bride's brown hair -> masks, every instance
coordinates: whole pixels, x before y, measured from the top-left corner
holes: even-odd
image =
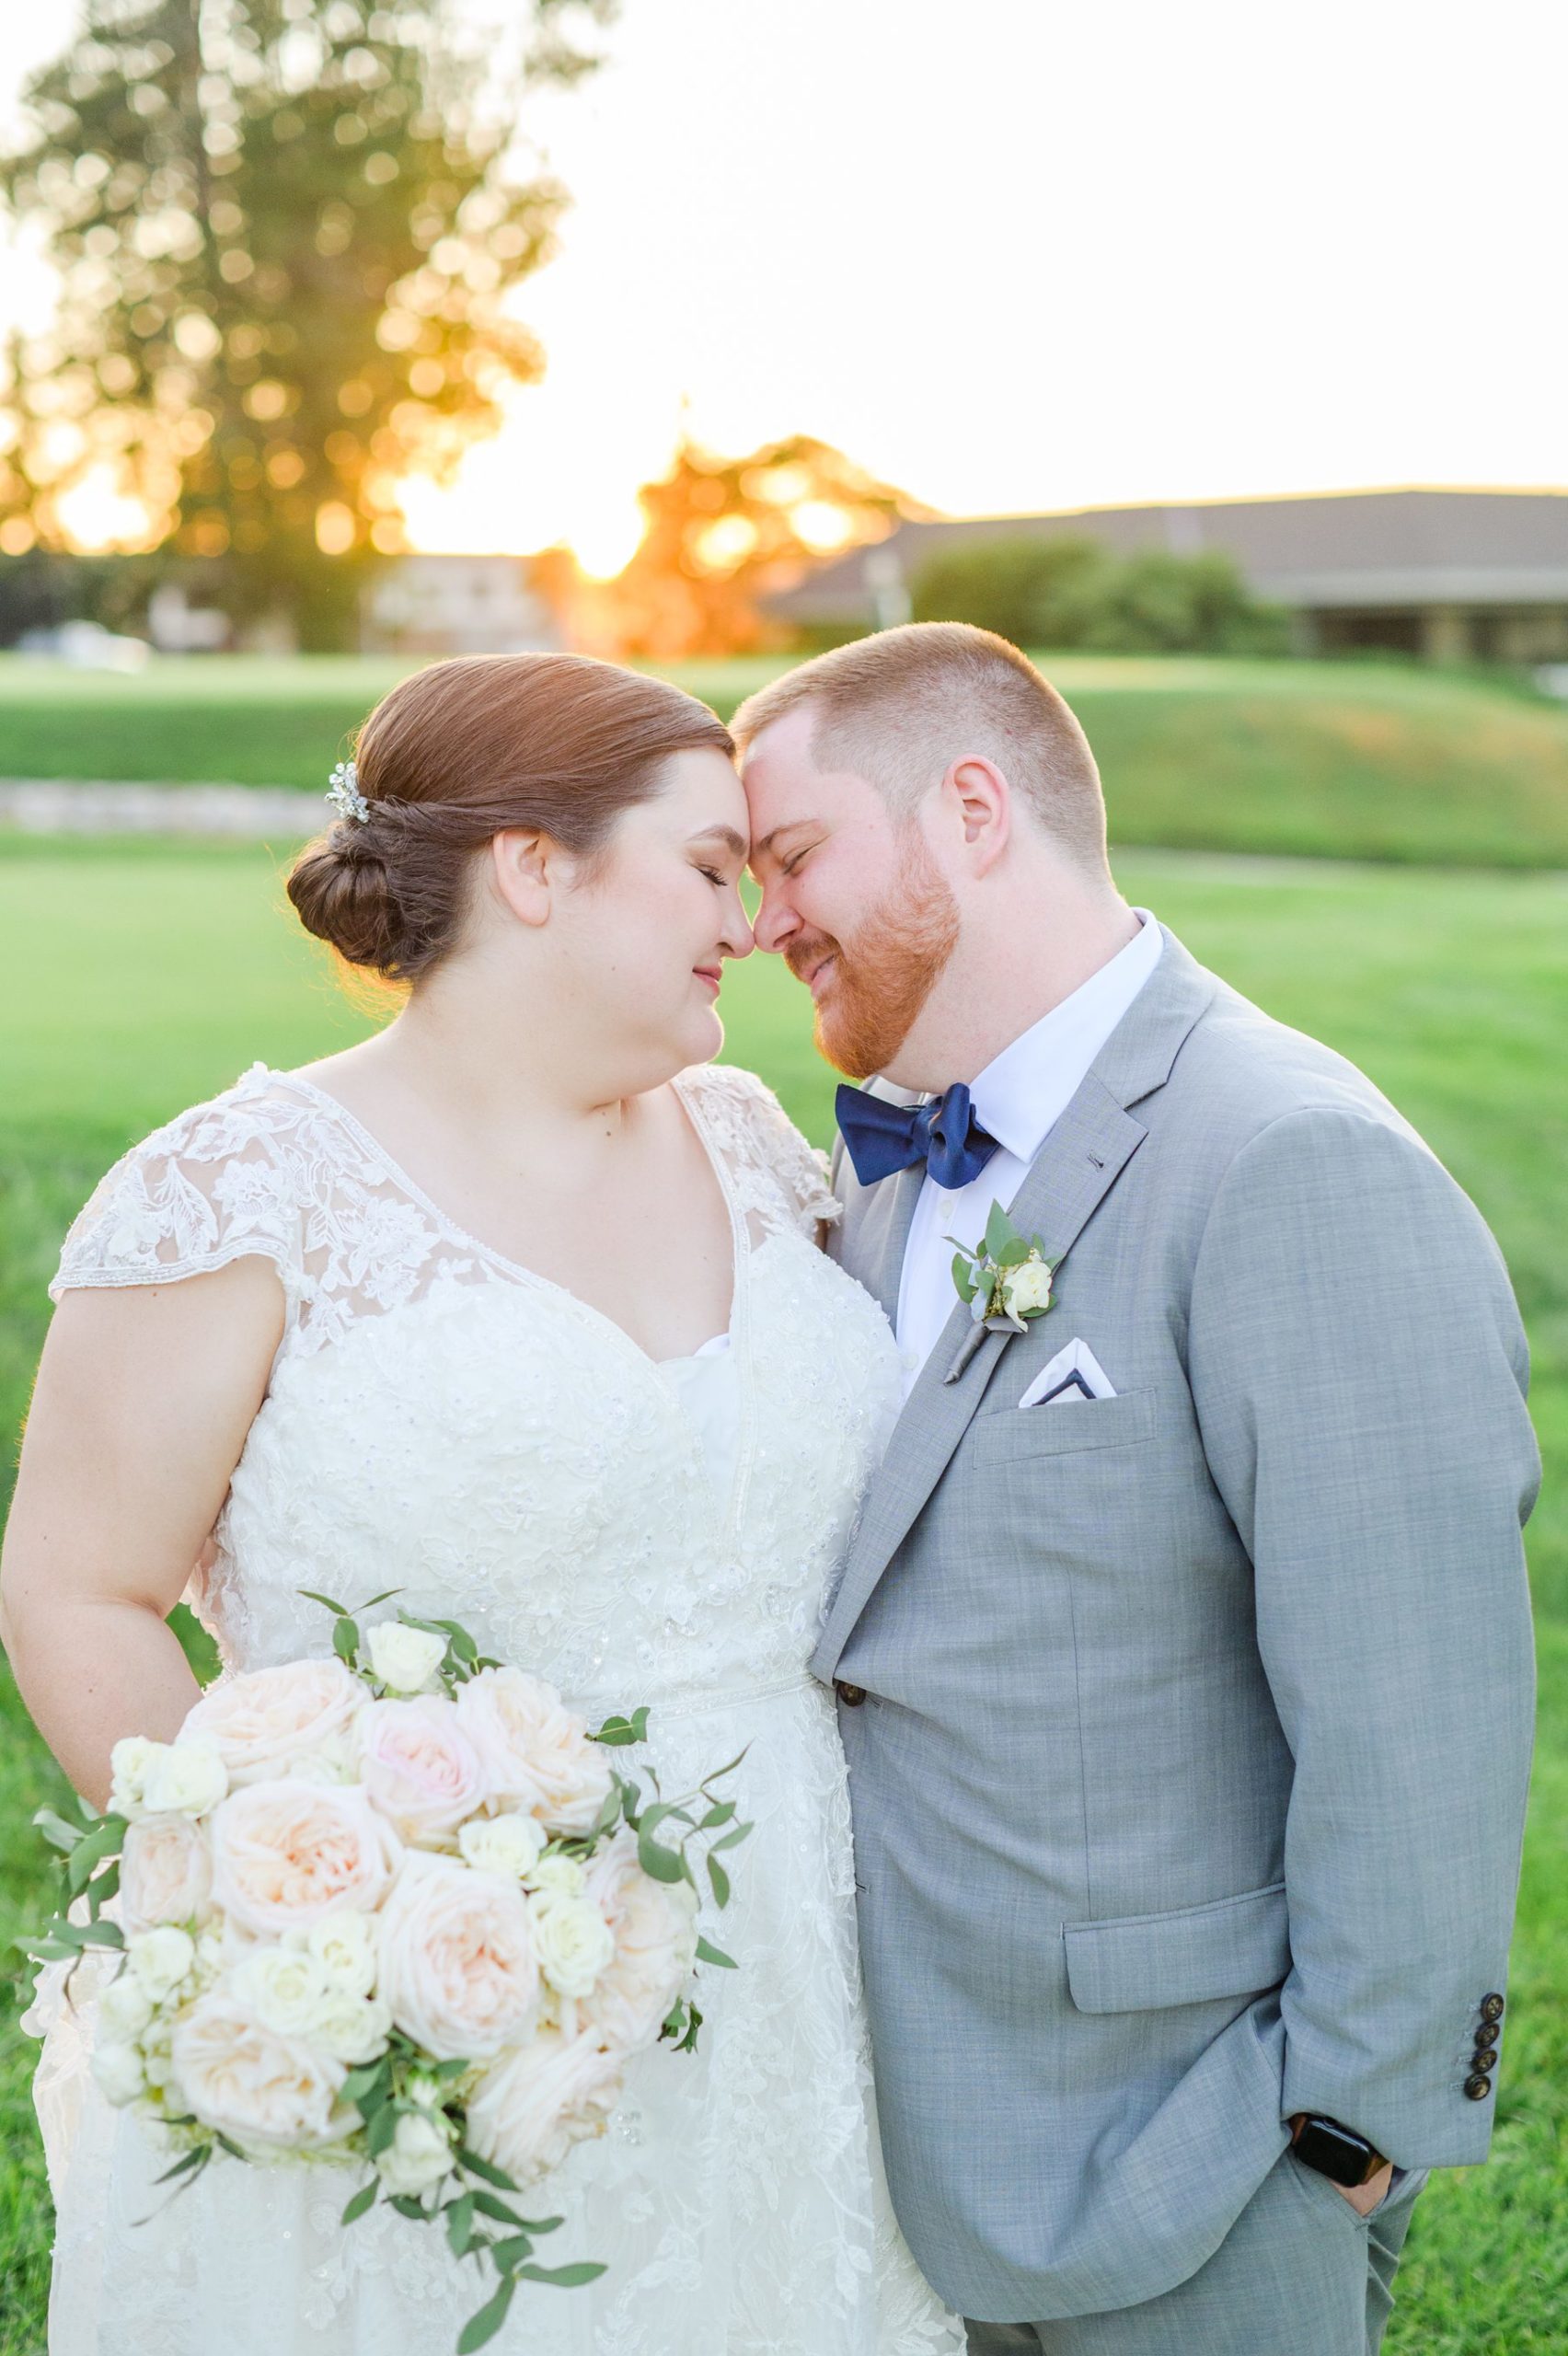
[[[466,912],[475,854],[501,831],[536,828],[573,853],[589,856],[601,848],[618,815],[658,791],[660,768],[674,753],[698,746],[732,753],[730,733],[709,707],[671,684],[587,657],[555,653],[455,659],[432,664],[393,687],[363,722],[353,748],[359,791],[369,807],[368,819],[341,818],[299,856],[287,880],[288,894],[304,925],[352,964],[394,981],[413,982],[450,952]]]

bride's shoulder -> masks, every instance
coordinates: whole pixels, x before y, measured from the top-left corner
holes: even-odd
[[[836,1222],[843,1208],[830,1189],[826,1156],[811,1145],[786,1113],[775,1092],[754,1072],[740,1067],[711,1064],[690,1068],[681,1076],[679,1086],[697,1105],[712,1138],[737,1173],[761,1175],[776,1189],[794,1226],[811,1234],[822,1224]]]
[[[184,1110],[133,1146],[104,1174],[69,1230],[51,1295],[78,1287],[160,1282],[214,1269],[250,1253],[271,1258],[290,1283],[300,1260],[301,1217],[313,1182],[307,1172],[319,1156],[301,1155],[297,1144],[315,1110],[310,1094],[294,1078],[258,1062],[227,1090]]]

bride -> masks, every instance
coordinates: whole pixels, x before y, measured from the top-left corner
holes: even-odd
[[[837,1215],[817,1160],[755,1078],[715,1065],[721,964],[753,945],[737,886],[747,849],[744,803],[716,716],[675,687],[578,657],[538,655],[444,662],[402,683],[375,710],[333,791],[342,815],[294,866],[288,890],[304,922],[353,964],[410,986],[404,1009],[376,1037],[293,1073],[262,1067],[155,1134],[107,1175],[67,1238],[5,1548],[3,1634],[29,1708],[75,1786],[101,1805],[117,1738],[174,1735],[198,1691],[166,1617],[185,1586],[236,1670],[326,1649],[325,1621],[301,1588],[463,1619],[489,1649],[554,1680],[588,1716],[650,1703],[653,1752],[678,1785],[747,1745],[738,1794],[755,1828],[721,1935],[740,1969],[704,1975],[699,2054],[641,2056],[606,2139],[577,2149],[549,2190],[567,2220],[550,2256],[610,2261],[591,2290],[522,2289],[495,2349],[525,2356],[956,2356],[963,2344],[898,2238],[882,2179],[859,2006],[848,1807],[831,1702],[805,1673],[821,1604],[899,1400],[897,1355],[879,1309],[818,1250],[820,1223]],[[93,2085],[84,1971],[72,1999],[52,1980],[34,2015],[49,2028],[37,2086],[58,2217],[49,2347],[63,2356],[449,2356],[472,2289],[434,2233],[380,2210],[345,2233],[337,2172],[215,2165],[178,2199],[152,2188],[166,2155]]]

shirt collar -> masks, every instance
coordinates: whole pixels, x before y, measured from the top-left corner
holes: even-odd
[[[1130,942],[1042,1019],[1009,1045],[979,1074],[970,1087],[974,1116],[1005,1149],[1025,1163],[1034,1159],[1047,1133],[1158,965],[1164,943],[1160,925],[1148,910],[1137,908],[1141,929]]]

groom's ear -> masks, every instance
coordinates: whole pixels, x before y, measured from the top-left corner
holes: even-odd
[[[971,872],[984,875],[1006,849],[1011,832],[1011,792],[1006,777],[995,764],[982,756],[964,756],[951,765],[942,781],[940,791],[960,826]]]

